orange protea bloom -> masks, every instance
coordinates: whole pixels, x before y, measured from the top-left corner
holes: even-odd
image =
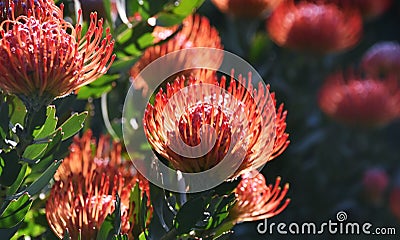
[[[341,9],[335,4],[318,3],[302,1],[295,4],[293,0],[288,0],[281,3],[273,12],[267,21],[266,26],[272,40],[280,46],[290,48],[295,50],[308,51],[316,53],[325,53],[341,51],[350,48],[357,44],[360,39],[362,31],[362,18],[359,12],[349,9]]]
[[[396,74],[400,77],[400,43],[395,42],[384,41],[386,42],[380,42],[373,45],[363,56],[361,61],[361,65],[363,69],[366,73],[376,77],[378,76]]]
[[[321,110],[331,117],[340,121],[353,125],[361,125],[366,127],[381,126],[387,124],[399,116],[400,111],[398,107],[400,103],[400,90],[396,79],[392,77],[387,77],[384,79],[373,78],[369,77],[365,78],[353,73],[349,73],[345,77],[343,73],[339,72],[330,76],[322,87],[319,92],[318,102]]]
[[[229,211],[229,219],[232,219],[235,223],[249,221],[255,221],[272,217],[279,214],[286,208],[290,201],[290,199],[286,199],[282,204],[282,202],[289,188],[289,184],[287,182],[283,189],[279,186],[281,181],[280,177],[277,178],[274,186],[266,184],[266,180],[262,174],[255,170],[242,176],[242,179],[234,191],[236,196],[237,201]]]
[[[245,151],[245,157],[236,171],[230,178],[236,178],[241,174],[261,166],[284,151],[289,143],[288,134],[284,132],[286,127],[285,119],[286,113],[281,105],[277,111],[275,107],[276,103],[274,93],[268,99],[269,86],[265,87],[259,83],[258,90],[254,90],[251,81],[251,74],[248,81],[240,76],[238,82],[232,78],[228,80],[223,76],[219,82],[216,77],[207,79],[209,73],[203,72],[196,78],[183,76],[176,79],[172,84],[168,84],[166,92],[161,89],[156,95],[154,105],[149,104],[146,109],[144,117],[144,129],[147,137],[154,150],[169,161],[175,168],[184,172],[201,172],[212,168],[222,161],[228,153],[235,155],[235,151]],[[201,128],[209,124],[215,129],[216,141],[211,150],[203,156],[192,158],[180,155],[170,148],[170,143],[181,139],[189,146],[197,146],[202,141],[208,141],[212,145],[212,137],[210,132],[204,133]],[[186,86],[195,86],[195,92],[188,93],[172,105],[167,105],[168,101]],[[230,144],[233,144],[232,136],[239,136],[245,134],[238,143],[239,147],[229,150]],[[188,106],[193,98],[193,93],[200,98],[194,105]],[[220,99],[226,99],[227,93],[238,101],[223,101]],[[176,114],[180,109],[184,112],[177,120]],[[271,119],[271,112],[276,112],[276,119]],[[210,90],[208,86],[216,86],[219,90]],[[254,99],[246,89],[255,92]],[[202,134],[209,134],[205,136],[200,140]],[[176,123],[177,127],[170,127]],[[203,85],[203,81],[209,83]],[[225,92],[219,89],[225,89]]]
[[[135,79],[142,70],[149,64],[158,58],[163,56],[169,53],[183,49],[195,47],[205,47],[222,49],[221,40],[217,30],[211,26],[209,20],[205,17],[196,14],[189,16],[183,20],[182,27],[177,34],[165,43],[147,48],[144,52],[142,56],[130,70],[130,75],[136,89],[143,89],[143,93],[146,94],[148,89],[148,84],[142,80],[144,79]],[[162,27],[156,27],[153,32],[156,42],[167,39],[169,37],[179,28],[177,27],[166,28]],[[198,61],[212,61],[218,63],[217,65],[222,63],[222,56],[199,56]],[[175,63],[184,67],[185,65],[185,59],[180,59]],[[196,71],[193,70],[188,70],[187,75]]]
[[[51,228],[58,237],[62,238],[67,228],[72,239],[77,239],[78,235],[82,235],[82,239],[95,239],[96,235],[107,215],[114,211],[115,205],[116,194],[120,195],[121,203],[121,207],[122,233],[130,233],[136,223],[130,221],[132,211],[129,198],[132,187],[139,182],[139,186],[143,190],[145,194],[149,194],[149,187],[148,183],[144,178],[137,174],[131,161],[125,161],[121,159],[121,144],[114,142],[111,146],[109,137],[102,136],[97,143],[97,147],[93,148],[96,143],[92,137],[92,133],[89,131],[84,134],[82,138],[74,138],[74,142],[71,146],[71,152],[61,165],[55,176],[56,181],[51,190],[49,198],[46,205],[46,216]]]
[[[0,15],[0,22],[3,22],[5,20],[16,20],[14,19],[21,15],[29,16],[33,16],[41,21],[45,21],[54,18],[62,19],[63,17],[62,8],[64,7],[59,8],[55,5],[53,0],[0,0],[0,7],[1,10]]]
[[[212,0],[213,4],[223,13],[230,14],[237,17],[254,18],[262,17],[266,16],[267,12],[272,10],[283,0]]]
[[[366,18],[369,19],[377,17],[381,15],[386,11],[389,9],[392,4],[393,0],[378,0],[380,1],[374,0],[327,0],[327,1],[336,3],[343,6],[349,6],[360,10],[361,14]]]
[[[103,29],[103,20],[97,20],[97,13],[92,13],[87,33],[82,37],[82,26],[78,25],[74,28],[70,23],[54,18],[43,23],[33,17],[21,16],[14,21],[6,20],[0,26],[1,37],[0,42],[0,89],[10,94],[17,94],[27,105],[46,105],[54,98],[66,95],[79,88],[95,80],[107,71],[114,58],[112,54],[114,42],[108,30],[106,38],[102,39]]]

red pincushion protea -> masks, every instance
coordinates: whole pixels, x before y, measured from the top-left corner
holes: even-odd
[[[367,51],[362,58],[361,63],[362,68],[366,73],[376,77],[381,76],[387,75],[396,74],[400,77],[400,43],[395,42],[384,41],[386,42],[380,42],[375,44],[369,49]]]
[[[32,17],[20,16],[15,21],[9,20],[4,21],[0,27],[1,38],[0,43],[0,88],[7,93],[17,95],[29,106],[33,104],[42,105],[49,103],[54,98],[66,95],[79,88],[95,80],[106,72],[110,66],[114,58],[112,54],[114,42],[111,35],[107,30],[107,36],[103,40],[103,20],[97,20],[96,13],[92,13],[87,33],[83,37],[81,33],[82,29],[81,25],[74,26],[62,20],[54,18],[43,22]]]
[[[206,17],[195,14],[189,16],[183,21],[181,30],[173,37],[165,43],[147,48],[137,63],[131,68],[130,73],[131,78],[136,89],[143,89],[143,93],[146,94],[148,89],[147,83],[141,79],[135,79],[142,70],[149,64],[158,58],[163,56],[169,53],[183,49],[195,47],[205,47],[222,49],[221,40],[218,32],[215,28],[211,26],[209,21]],[[167,39],[171,35],[179,28],[175,27],[169,28],[156,27],[153,32],[156,42]],[[199,56],[198,61],[212,61],[216,63],[215,66],[221,65],[223,56],[217,55],[215,56]],[[181,59],[175,63],[183,68],[185,65],[185,59]],[[188,70],[186,74],[189,75],[196,70]]]
[[[351,7],[361,10],[360,11],[364,18],[371,19],[377,17],[381,15],[386,11],[389,9],[393,2],[392,0],[378,0],[380,1],[374,0],[327,0],[327,1],[339,4],[339,5]]]
[[[400,90],[396,79],[388,76],[384,79],[370,78],[365,78],[353,73],[349,73],[345,77],[343,73],[339,72],[328,77],[325,83],[321,88],[319,92],[318,102],[321,110],[331,117],[345,123],[352,125],[357,125],[367,127],[381,126],[387,124],[400,116],[399,103],[400,105]]]
[[[290,201],[290,199],[283,200],[289,188],[289,184],[285,184],[283,189],[279,186],[281,181],[280,177],[276,178],[275,185],[267,185],[264,176],[256,170],[254,170],[242,176],[242,179],[234,191],[236,196],[237,201],[229,211],[229,218],[236,223],[248,221],[255,221],[272,217],[279,214],[286,208]]]
[[[232,78],[228,81],[224,76],[218,82],[216,77],[207,79],[208,73],[204,73],[197,78],[190,78],[181,77],[176,79],[172,84],[168,84],[166,92],[160,89],[155,98],[154,106],[149,104],[146,109],[144,119],[144,129],[149,142],[155,151],[168,160],[175,168],[184,172],[201,172],[212,168],[222,161],[227,154],[239,150],[235,146],[235,150],[229,150],[230,144],[233,144],[232,134],[241,134],[247,131],[247,135],[242,137],[239,143],[244,145],[245,157],[236,171],[230,178],[236,178],[241,174],[262,166],[268,161],[276,157],[285,150],[289,143],[288,134],[284,132],[286,127],[286,113],[281,105],[277,111],[275,107],[276,103],[274,93],[268,98],[269,86],[266,88],[260,83],[257,90],[254,89],[251,83],[251,74],[248,81],[239,76],[239,83]],[[208,132],[204,133],[201,127],[209,125],[215,129],[216,141],[209,152],[199,157],[189,157],[181,155],[171,149],[169,144],[179,138],[186,144],[190,146],[197,146],[202,140],[212,145],[212,135]],[[186,94],[174,102],[172,108],[167,107],[169,100],[179,92],[181,93],[186,86],[193,86],[194,92]],[[193,105],[186,105],[193,100],[193,94],[197,95],[200,99]],[[219,88],[215,91],[208,89],[209,84],[202,85],[205,82],[210,83]],[[221,100],[227,98],[229,93],[238,102]],[[271,110],[276,112],[276,119],[270,119]],[[255,92],[254,99],[247,90]],[[183,115],[175,116],[182,109]],[[170,127],[176,123],[177,128]],[[201,137],[202,133],[207,135]],[[225,92],[219,89],[225,89]],[[245,122],[249,124],[244,126]]]
[[[132,187],[138,182],[140,187],[144,192],[144,194],[149,194],[149,187],[148,183],[144,178],[137,174],[131,161],[125,161],[121,159],[121,144],[115,142],[111,145],[108,137],[102,136],[97,144],[90,131],[87,131],[81,139],[75,137],[74,142],[71,146],[71,152],[61,165],[55,176],[56,181],[51,190],[49,198],[46,205],[46,216],[51,228],[58,237],[62,238],[67,228],[72,239],[78,239],[78,235],[82,235],[82,239],[95,239],[96,235],[107,215],[114,211],[117,192],[121,199],[122,223],[122,233],[130,233],[136,223],[129,220],[133,211],[130,208],[130,195]]]
[[[236,17],[253,18],[257,18],[264,17],[267,13],[267,12],[272,10],[283,0],[212,0],[213,4],[223,13],[230,14]]]
[[[16,20],[14,19],[21,15],[29,16],[33,16],[43,22],[44,21],[54,18],[62,19],[63,17],[62,8],[64,7],[59,8],[55,5],[53,0],[0,0],[0,7],[1,10],[0,15],[0,22],[3,22],[5,20]]]
[[[292,0],[288,0],[281,3],[273,12],[267,21],[266,26],[270,36],[273,41],[280,46],[302,51],[307,51],[315,53],[326,53],[342,51],[352,47],[356,45],[360,39],[362,31],[362,18],[359,12],[349,9],[340,9],[337,5],[318,2],[318,3],[302,1],[296,3]]]

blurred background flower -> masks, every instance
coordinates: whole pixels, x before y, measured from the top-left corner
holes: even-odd
[[[365,78],[358,74],[349,72],[349,73],[338,72],[328,77],[326,81],[320,90],[318,100],[321,110],[334,119],[356,126],[372,127],[383,126],[400,117],[400,112],[398,106],[400,103],[400,89],[396,78],[390,77],[383,79],[369,77]]]
[[[275,9],[267,20],[266,27],[271,39],[280,46],[305,52],[318,53],[326,53],[343,51],[355,46],[359,42],[362,32],[362,18],[358,11],[351,8],[341,8],[336,5],[320,2],[304,1],[296,2],[293,0],[284,1]]]

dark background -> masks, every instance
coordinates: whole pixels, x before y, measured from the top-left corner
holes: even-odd
[[[287,128],[291,142],[287,150],[277,158],[267,164],[262,171],[269,182],[273,183],[277,176],[282,176],[283,182],[290,182],[290,188],[288,195],[291,199],[289,206],[279,215],[269,219],[268,223],[314,222],[318,227],[322,222],[335,221],[337,212],[346,211],[348,218],[345,222],[372,223],[373,227],[395,227],[398,235],[400,231],[400,219],[396,219],[389,207],[389,195],[393,187],[400,185],[400,121],[396,121],[384,127],[376,129],[369,129],[346,126],[329,118],[320,111],[316,99],[318,90],[327,75],[341,69],[357,65],[365,51],[375,43],[382,41],[400,41],[400,5],[397,0],[383,16],[364,22],[363,37],[357,46],[346,52],[319,56],[296,52],[278,47],[269,39],[265,29],[265,20],[234,20],[218,11],[210,1],[206,1],[198,12],[208,17],[213,25],[219,30],[225,50],[235,53],[251,63],[276,93],[278,104],[283,102],[288,111]],[[235,226],[233,240],[248,239],[365,239],[366,236],[331,234],[317,236],[307,235],[279,235],[274,228],[275,234],[259,235],[256,229],[258,222],[244,223]],[[384,193],[382,202],[378,204],[371,202],[365,193],[365,188],[362,182],[365,171],[375,168],[383,169],[390,179],[389,185]],[[399,239],[394,236],[381,236],[382,239]],[[380,239],[379,236],[371,236],[375,239]]]

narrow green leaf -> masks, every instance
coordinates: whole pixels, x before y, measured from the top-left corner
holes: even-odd
[[[196,10],[196,8],[200,7],[203,4],[204,0],[181,0],[177,2],[179,3],[179,5],[173,9],[173,13],[183,16],[187,16],[189,15]]]
[[[4,165],[2,168],[2,172],[0,176],[0,183],[1,185],[10,186],[15,182],[18,176],[22,166],[19,162],[19,158],[15,149],[11,151],[6,153],[5,152],[1,152],[0,154],[0,158],[2,158]]]
[[[48,144],[49,143],[42,143],[38,144],[33,144],[28,146],[25,150],[23,154],[23,157],[27,159],[33,160],[37,160],[45,151]]]
[[[156,24],[157,26],[168,27],[176,25],[181,23],[185,17],[185,16],[178,15],[169,13],[161,13],[157,15],[157,19]]]
[[[30,196],[32,196],[36,194],[42,190],[49,182],[53,177],[58,168],[62,162],[63,161],[54,161],[43,173],[39,178],[30,185],[23,191],[27,192]]]
[[[16,225],[22,221],[29,210],[31,206],[32,202],[32,201],[28,195],[29,194],[23,194],[23,195],[18,198],[18,199],[10,201],[9,205],[6,207],[5,211],[1,214],[0,219],[0,228],[10,228]]]
[[[102,224],[99,231],[98,232],[96,238],[98,240],[108,240],[113,234],[112,235],[113,229],[113,223],[111,215],[108,215],[105,220]]]
[[[3,140],[7,138],[9,131],[9,106],[6,102],[2,102],[0,106],[0,138]]]
[[[40,192],[49,182],[53,177],[58,168],[62,162],[63,161],[54,161],[34,182],[21,192],[20,192],[16,194],[8,197],[6,198],[10,200],[18,198],[22,195],[24,194],[28,194],[32,196]]]
[[[77,133],[81,128],[82,130],[83,124],[84,122],[88,113],[87,111],[86,111],[79,114],[75,113],[60,126],[61,129],[64,134],[62,138],[63,141],[71,137]]]
[[[21,100],[17,97],[10,97],[10,101],[8,102],[10,107],[9,111],[10,121],[10,122],[14,125],[18,123],[22,125],[24,124],[24,122],[25,116],[27,112],[25,106]]]
[[[100,98],[102,94],[110,92],[113,88],[113,85],[111,84],[107,85],[101,86],[92,86],[88,85],[81,88],[78,93],[77,98],[78,99],[83,99],[94,98],[92,99]]]
[[[34,138],[37,139],[44,138],[53,133],[56,127],[58,119],[56,116],[56,110],[55,106],[48,106],[46,112],[47,110],[46,114],[47,118],[46,118],[45,122],[41,128],[34,131],[33,134]]]
[[[26,164],[23,164],[21,169],[16,180],[14,182],[7,190],[7,195],[12,195],[16,193],[18,189],[21,185],[25,177],[30,171],[28,167],[28,164],[24,163]]]

